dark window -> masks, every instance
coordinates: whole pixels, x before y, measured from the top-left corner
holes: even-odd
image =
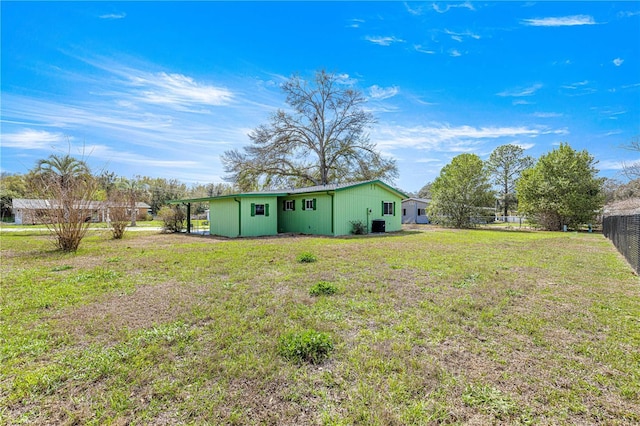
[[[251,216],[269,216],[269,204],[257,204],[251,203]]]
[[[394,215],[394,211],[393,206],[394,208],[394,203],[392,202],[384,202],[383,205],[383,215]]]

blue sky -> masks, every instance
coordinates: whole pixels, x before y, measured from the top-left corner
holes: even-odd
[[[256,2],[84,2],[1,2],[1,170],[23,174],[51,153],[85,154],[94,170],[106,169],[126,178],[141,175],[179,179],[188,183],[222,182],[224,174],[219,154],[249,144],[247,132],[266,121],[277,108],[287,108],[279,85],[295,72],[307,78],[320,68],[339,73],[342,84],[360,89],[368,99],[366,106],[378,119],[369,136],[381,152],[396,159],[401,176],[393,183],[405,191],[417,191],[457,155],[471,151],[485,159],[499,144],[519,144],[536,158],[564,142],[595,155],[602,176],[619,177],[622,164],[640,160],[640,154],[620,148],[640,134],[640,2]]]

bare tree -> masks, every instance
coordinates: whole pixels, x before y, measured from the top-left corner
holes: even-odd
[[[109,198],[107,202],[108,222],[112,232],[113,239],[122,239],[124,235],[131,216],[129,210],[129,202],[127,194],[124,193],[116,189],[111,191]]]
[[[96,209],[92,200],[97,188],[97,184],[86,163],[67,154],[63,156],[55,155],[50,155],[47,159],[39,160],[29,177],[29,183],[33,192],[43,198],[44,205],[39,206],[38,213],[39,219],[44,222],[55,238],[55,244],[59,249],[69,252],[76,251],[87,231]]]
[[[416,196],[419,198],[427,199],[431,199],[431,191],[433,184],[433,182],[427,182],[419,191]]]
[[[636,161],[632,163],[623,163],[623,172],[626,177],[631,180],[640,179],[640,161]],[[638,136],[633,137],[628,145],[625,145],[624,148],[633,151],[640,152],[640,135],[636,135]]]
[[[344,85],[336,74],[320,70],[311,83],[296,74],[281,86],[291,111],[278,110],[271,118],[268,124],[258,126],[249,135],[252,144],[244,148],[244,152],[237,150],[226,151],[222,158],[229,179],[243,190],[257,189],[261,187],[318,185],[381,178],[394,179],[397,175],[395,160],[383,158],[369,138],[366,130],[375,122],[373,115],[362,108],[365,99],[360,92]]]

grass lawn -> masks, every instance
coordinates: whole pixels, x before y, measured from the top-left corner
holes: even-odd
[[[55,252],[45,235],[35,232],[1,234],[0,389],[0,424],[318,424],[335,425],[452,424],[640,424],[640,282],[611,243],[600,234],[483,230],[461,231],[432,229],[428,231],[348,238],[290,237],[228,240],[197,236],[127,233],[122,241],[109,240],[105,235],[89,234],[75,255]],[[321,363],[295,362],[278,354],[280,336],[304,330],[316,330],[330,337],[333,348]],[[310,296],[311,287],[331,290]]]

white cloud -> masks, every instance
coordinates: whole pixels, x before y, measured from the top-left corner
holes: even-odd
[[[533,143],[525,143],[515,142],[514,145],[518,146],[523,149],[526,150],[533,148],[536,145]]]
[[[141,155],[122,150],[116,151],[105,145],[88,145],[85,149],[89,157],[104,160],[108,162],[116,160],[120,163],[136,166],[158,168],[164,168],[187,169],[196,167],[200,165],[199,161],[189,160],[174,160],[154,159],[152,155]]]
[[[97,99],[72,105],[40,100],[7,94],[3,96],[3,115],[9,119],[16,117],[42,127],[62,129],[65,135],[81,131],[91,143],[99,140],[102,135],[107,135],[116,143],[162,152],[169,158],[174,158],[178,153],[182,155],[188,152],[199,152],[204,148],[212,149],[226,140],[237,141],[246,140],[246,135],[238,133],[233,124],[223,120],[217,120],[214,114],[198,115],[182,111],[174,113],[160,106],[150,105],[140,110],[121,107],[113,97]],[[23,135],[23,139],[32,140],[44,140],[48,143],[66,140],[61,133],[36,133],[32,131]],[[231,110],[224,113],[226,117],[235,112]],[[243,110],[244,116],[250,115],[250,110]],[[2,139],[3,149],[6,145],[4,133]],[[5,125],[3,131],[7,131]]]
[[[546,112],[537,112],[532,115],[539,118],[558,118],[563,116],[563,114],[562,113]]]
[[[452,9],[457,8],[462,8],[467,9],[473,11],[475,10],[474,5],[470,2],[465,2],[463,3],[455,4],[451,3],[447,3],[446,2],[445,7],[440,8],[442,7],[436,3],[433,3],[433,10],[439,13],[445,13]]]
[[[613,60],[613,64],[617,67],[619,67],[624,61],[624,60],[620,58],[617,58]]]
[[[143,72],[139,72],[129,76],[130,84],[135,87],[138,95],[138,99],[149,103],[180,106],[184,107],[188,105],[196,104],[218,106],[227,104],[232,100],[233,96],[232,92],[227,89],[196,82],[193,78],[180,74],[174,73],[170,74],[163,72],[154,74]]]
[[[582,81],[561,86],[561,88],[570,91],[565,93],[569,96],[581,96],[591,94],[597,92],[597,89],[593,87],[590,87],[590,83],[592,83],[587,80]]]
[[[635,83],[633,84],[625,85],[621,86],[623,90],[624,89],[628,89],[631,88],[640,87],[640,83]]]
[[[454,40],[460,42],[462,42],[464,38],[468,38],[467,37],[479,40],[481,37],[478,35],[469,31],[461,32],[456,32],[445,29],[444,33],[448,35]]]
[[[507,127],[490,126],[482,127],[477,127],[465,125],[453,127],[445,123],[435,123],[430,126],[412,126],[414,127],[385,125],[377,127],[371,139],[376,142],[380,150],[387,151],[404,148],[422,149],[440,152],[467,152],[474,151],[478,145],[487,140],[492,140],[504,138],[529,137],[535,137],[549,133],[564,132],[564,130],[537,129],[523,126]]]
[[[17,148],[30,150],[39,149],[50,149],[55,144],[60,143],[66,140],[63,134],[59,133],[53,133],[42,130],[36,130],[28,128],[14,133],[2,133],[2,146],[8,148]]]
[[[614,171],[623,170],[624,168],[625,163],[618,160],[599,160],[597,164],[597,168],[602,171],[605,170],[610,170]],[[631,164],[636,163],[632,161],[632,162],[628,163]]]
[[[423,6],[420,6],[412,8],[407,2],[404,2],[405,9],[406,9],[408,13],[415,16],[422,15],[423,13]]]
[[[350,76],[350,75],[346,73],[342,73],[340,74],[336,74],[335,76],[338,83],[351,86],[357,84],[358,80],[357,79]]]
[[[159,105],[181,111],[201,112],[203,106],[217,106],[228,105],[234,100],[235,94],[226,88],[199,81],[192,77],[187,75],[162,71],[158,72],[149,71],[140,68],[157,68],[148,64],[142,64],[137,68],[117,62],[107,58],[97,58],[75,57],[79,60],[107,73],[105,77],[88,81],[91,75],[86,73],[78,76],[70,76],[70,78],[77,78],[84,82],[110,91],[106,93],[93,93],[111,95],[118,93],[134,104],[143,103]],[[130,58],[128,62],[136,62]]]
[[[574,83],[567,85],[563,85],[562,88],[574,90],[581,88],[589,84],[589,82],[588,80],[584,80],[584,81]]]
[[[541,134],[547,135],[547,134],[566,135],[570,133],[567,128],[561,128],[563,129],[547,130],[541,131]]]
[[[113,13],[109,14],[104,14],[99,16],[100,19],[111,19],[109,20],[118,19],[122,19],[126,17],[126,13]]]
[[[619,12],[617,16],[622,18],[626,18],[640,15],[640,11],[622,11],[624,12]]]
[[[385,88],[375,85],[374,85],[369,88],[369,94],[372,99],[381,100],[393,97],[399,92],[399,89],[395,86]]]
[[[416,51],[420,53],[429,54],[435,54],[435,51],[426,49],[421,45],[417,44],[413,46]]]
[[[404,40],[396,37],[394,36],[366,36],[365,39],[366,40],[375,44],[377,44],[383,46],[388,46],[394,43],[400,43],[404,42]]]
[[[498,96],[509,97],[517,97],[530,96],[534,94],[544,86],[539,83],[537,83],[527,87],[521,88],[517,88],[509,90],[506,90],[497,94]]]
[[[524,24],[530,26],[557,27],[562,26],[569,26],[592,25],[596,24],[594,18],[588,15],[572,15],[574,16],[558,17],[537,18],[531,19],[526,19],[521,22]]]
[[[438,163],[442,161],[441,159],[427,158],[423,158],[415,160],[416,163]]]
[[[351,18],[349,26],[348,24],[347,27],[352,28],[359,28],[361,24],[365,22],[363,19],[352,19]]]
[[[449,51],[450,56],[454,57],[458,57],[462,55],[457,49],[453,49]]]

